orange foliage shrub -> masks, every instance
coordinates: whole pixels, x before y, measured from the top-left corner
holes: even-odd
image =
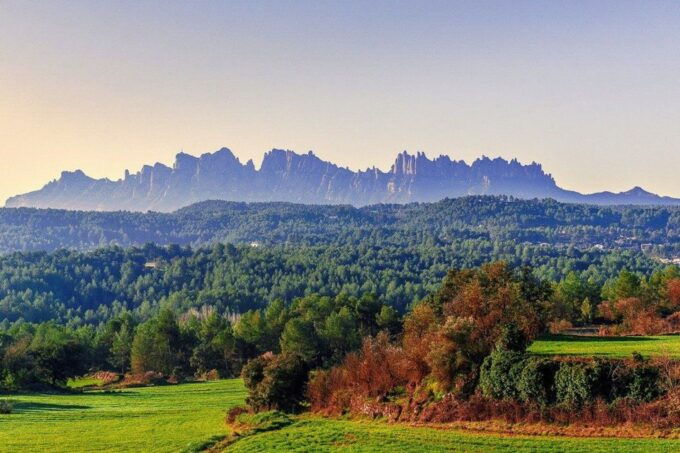
[[[238,416],[243,414],[250,413],[249,409],[243,406],[235,406],[228,410],[227,413],[226,420],[227,424],[234,424]]]
[[[92,377],[101,381],[102,381],[102,385],[107,385],[118,381],[121,379],[121,375],[117,373],[109,371],[98,371],[92,375]]]
[[[202,380],[207,381],[212,381],[219,380],[220,376],[219,371],[215,369],[212,369],[204,373],[198,377]]]
[[[675,333],[680,332],[680,311],[674,313],[666,318],[664,320],[666,324],[667,333]]]
[[[676,309],[680,309],[680,278],[675,278],[668,281],[666,288],[667,292],[667,296],[671,306],[671,308]]]
[[[152,385],[157,385],[164,384],[168,382],[164,377],[162,373],[152,372],[154,371],[149,371],[144,373],[130,374],[125,375],[123,380],[117,386],[124,388],[145,386]]]
[[[427,304],[418,304],[404,320],[404,331],[402,341],[403,353],[405,357],[401,359],[413,368],[404,372],[409,373],[408,380],[412,382],[419,382],[430,373],[430,364],[427,359],[432,345],[437,339],[439,326],[435,312],[431,305]]]
[[[647,309],[640,312],[635,317],[628,319],[624,326],[628,334],[639,335],[657,335],[667,331],[667,324],[655,311]]]
[[[327,371],[320,370],[313,374],[308,385],[307,393],[311,406],[312,411],[338,415],[350,407],[354,398],[375,398],[382,399],[396,387],[408,385],[423,378],[417,372],[416,364],[405,354],[403,349],[390,345],[387,334],[381,333],[375,338],[365,338],[360,352],[348,354],[342,364]]]
[[[656,335],[673,331],[674,329],[671,324],[677,322],[676,318],[670,318],[664,319],[655,311],[653,307],[647,307],[641,299],[637,298],[627,298],[614,301],[610,301],[602,302],[598,307],[601,316],[610,321],[618,322],[619,324],[605,328],[602,333],[608,335]]]
[[[568,320],[560,319],[561,320],[556,320],[549,323],[548,329],[551,334],[558,334],[563,331],[572,328],[573,324]]]

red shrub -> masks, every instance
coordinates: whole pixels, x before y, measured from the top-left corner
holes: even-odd
[[[665,318],[666,328],[667,333],[673,333],[680,332],[680,311],[678,311],[669,316]]]
[[[671,307],[675,309],[680,309],[680,278],[675,278],[668,281],[666,289],[667,289],[667,294]]]
[[[652,307],[646,307],[643,301],[638,298],[626,298],[612,302],[610,301],[601,303],[598,307],[599,312],[601,316],[610,321],[620,322],[619,324],[605,328],[600,334],[609,335],[656,335],[669,332],[673,330],[669,322],[675,322],[675,319],[662,319]]]
[[[556,320],[549,323],[548,329],[551,334],[558,334],[564,331],[573,327],[573,324],[567,320],[562,319],[560,320]]]
[[[360,352],[348,354],[342,364],[327,371],[318,371],[311,377],[307,392],[312,411],[330,414],[340,414],[351,406],[353,398],[375,398],[382,399],[396,387],[407,386],[410,380],[416,375],[413,364],[401,348],[390,345],[387,334],[381,333],[375,338],[365,338]]]

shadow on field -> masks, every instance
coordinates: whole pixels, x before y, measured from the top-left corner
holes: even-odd
[[[15,413],[27,412],[36,411],[56,411],[77,410],[90,409],[91,406],[45,403],[22,401],[15,401],[13,404]]]

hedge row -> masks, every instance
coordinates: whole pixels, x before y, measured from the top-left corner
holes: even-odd
[[[571,408],[578,408],[599,398],[609,402],[622,398],[628,398],[637,402],[648,402],[662,395],[663,390],[660,384],[660,372],[657,367],[638,361],[632,364],[619,360],[594,358],[585,360],[562,360],[534,357],[522,352],[497,349],[486,358],[481,368],[479,387],[482,393],[486,396],[501,400],[511,400],[537,404],[541,406],[560,405]]]

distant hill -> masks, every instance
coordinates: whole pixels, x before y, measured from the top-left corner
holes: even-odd
[[[216,242],[224,242],[257,246],[313,246],[365,244],[400,247],[427,244],[445,247],[466,241],[509,242],[515,245],[527,244],[586,249],[626,249],[668,259],[680,257],[680,207],[604,206],[559,203],[553,200],[524,200],[501,196],[471,196],[444,200],[434,203],[380,204],[358,208],[347,205],[309,205],[278,202],[258,203],[207,201],[194,204],[171,213],[107,212],[25,208],[0,208],[0,253],[19,251],[50,251],[62,248],[88,250],[109,245],[140,246],[149,243],[199,246]]]
[[[226,147],[214,152],[195,157],[184,153],[178,154],[172,168],[160,163],[144,166],[137,174],[126,171],[123,178],[115,181],[91,178],[80,170],[62,173],[59,179],[51,181],[40,190],[8,198],[5,207],[28,207],[107,211],[124,210],[169,212],[196,202],[214,200],[261,202],[280,201],[309,204],[345,204],[360,206],[382,203],[434,202],[449,197],[472,195],[507,195],[523,199],[550,198],[564,202],[610,205],[623,204],[646,205],[680,205],[680,199],[655,195],[637,187],[622,193],[605,192],[584,194],[560,188],[550,174],[544,172],[541,165],[536,163],[525,165],[515,160],[480,158],[469,164],[442,155],[432,160],[423,153],[411,154],[404,152],[399,154],[388,172],[374,168],[356,172],[322,160],[312,153],[298,154],[292,151],[275,149],[266,153],[259,169],[250,161],[244,164]]]

